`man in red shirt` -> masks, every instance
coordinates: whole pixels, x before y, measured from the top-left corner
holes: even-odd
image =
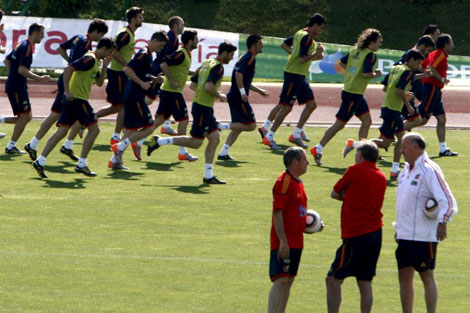
[[[361,301],[361,313],[371,312],[373,300],[372,287],[372,282],[381,248],[383,223],[381,210],[387,184],[385,175],[376,166],[379,153],[377,145],[370,141],[361,141],[357,148],[355,164],[350,166],[339,181],[335,185],[331,193],[331,197],[343,202],[341,213],[341,229],[343,242],[336,253],[336,257],[330,268],[326,280],[328,313],[338,313],[341,302],[341,284],[346,277],[355,276],[360,291]]]
[[[285,151],[283,159],[286,169],[278,178],[273,188],[273,208],[272,223],[270,237],[271,244],[270,265],[269,273],[273,285],[269,294],[268,307],[268,313],[280,313],[284,312],[287,304],[290,290],[298,270],[303,246],[303,233],[306,224],[307,206],[307,197],[304,190],[303,184],[299,177],[305,173],[309,164],[304,149],[297,147],[291,147]]]
[[[422,79],[423,86],[422,89],[422,101],[418,108],[420,114],[422,118],[422,125],[426,124],[432,115],[436,116],[437,122],[436,129],[440,147],[439,156],[456,156],[459,154],[451,151],[447,146],[445,140],[445,128],[446,120],[445,111],[443,107],[441,89],[450,82],[447,78],[447,71],[448,65],[447,61],[449,53],[451,53],[454,47],[454,44],[451,36],[447,34],[442,34],[437,37],[436,45],[437,49],[429,54],[427,58],[421,63],[423,69],[430,69],[433,76]]]

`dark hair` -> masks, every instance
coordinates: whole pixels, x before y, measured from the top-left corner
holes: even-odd
[[[29,28],[28,32],[28,36],[32,35],[35,32],[37,32],[44,29],[45,27],[43,25],[36,23],[34,23],[30,25]]]
[[[424,56],[419,50],[415,49],[411,49],[410,51],[409,49],[405,56],[405,62],[407,62],[411,59],[418,60],[424,60]]]
[[[365,161],[370,161],[376,163],[378,159],[379,153],[378,147],[377,146],[374,142],[366,140],[362,140],[357,147],[357,151],[361,153],[362,157]]]
[[[259,34],[252,34],[248,36],[246,43],[248,49],[249,49],[254,45],[258,43],[262,38]]]
[[[181,21],[182,23],[183,21],[183,19],[179,16],[173,16],[171,17],[170,17],[168,21],[168,25],[170,28],[170,29]]]
[[[357,37],[356,47],[360,49],[365,49],[370,43],[375,42],[382,36],[379,30],[373,28],[369,28],[365,30]]]
[[[438,25],[434,24],[430,24],[426,26],[423,31],[423,35],[435,34],[434,33],[435,31],[439,29]]]
[[[304,151],[302,148],[298,147],[289,147],[284,153],[283,158],[283,162],[286,168],[288,168],[291,164],[294,159],[299,160],[301,159]]]
[[[197,31],[187,30],[186,31],[185,30],[181,36],[181,40],[183,44],[184,45],[185,45],[191,40],[195,40],[195,39],[197,35]]]
[[[219,55],[226,51],[227,52],[229,53],[237,50],[237,48],[235,45],[228,41],[223,41],[223,42],[219,44],[218,51],[218,53]]]
[[[91,23],[89,24],[88,33],[90,33],[94,31],[95,30],[99,33],[107,33],[108,31],[108,26],[104,20],[103,19],[99,19],[95,18],[97,19],[93,19]]]
[[[305,26],[306,27],[310,27],[316,24],[319,26],[327,23],[326,22],[326,21],[322,14],[318,13],[316,13],[311,16],[311,17],[307,22]]]
[[[103,37],[98,43],[96,49],[104,48],[109,49],[113,48],[116,49],[117,47],[113,39],[109,37]]]
[[[158,31],[153,33],[150,40],[152,40],[151,41],[155,39],[160,42],[168,42],[169,39],[167,34],[163,31]]]
[[[429,35],[424,35],[419,38],[417,44],[416,42],[416,46],[419,46],[424,44],[425,47],[435,47],[435,42],[431,36]]]
[[[142,14],[144,13],[143,9],[142,9],[138,7],[130,7],[126,12],[126,18],[128,23],[130,23],[131,19],[136,17],[138,14],[142,13]]]
[[[436,44],[437,49],[441,49],[444,48],[445,45],[450,42],[452,38],[451,37],[449,34],[440,34],[437,39]]]
[[[4,15],[5,14],[3,10],[0,9],[0,22],[3,17]]]

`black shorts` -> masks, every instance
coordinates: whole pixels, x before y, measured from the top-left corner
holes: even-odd
[[[163,115],[166,120],[171,116],[175,117],[173,118],[178,122],[188,120],[188,113],[186,103],[182,94],[183,93],[164,91],[166,90],[160,90],[160,102],[155,116]]]
[[[428,270],[433,270],[435,267],[437,251],[437,242],[424,242],[405,240],[400,239],[398,242],[398,246],[395,253],[398,267],[398,270],[409,266],[413,266],[416,271],[421,272]]]
[[[394,140],[396,134],[404,131],[404,125],[402,117],[402,112],[392,110],[386,107],[382,107],[381,110],[381,116],[380,116],[383,120],[382,126],[379,129],[382,135],[387,139]]]
[[[126,87],[125,93],[124,112],[124,124],[123,124],[126,129],[131,129],[135,130],[141,128],[152,127],[154,122],[152,115],[148,106],[145,101],[145,92],[139,86],[132,82],[129,82]]]
[[[72,101],[67,101],[64,96],[62,107],[59,118],[57,122],[57,126],[71,126],[78,120],[80,124],[87,127],[97,122],[97,118],[95,113],[93,109],[90,105],[88,101],[76,98]]]
[[[269,272],[270,278],[272,282],[281,277],[295,277],[297,274],[300,262],[302,251],[302,249],[289,249],[289,259],[278,259],[278,250],[272,250],[270,253],[270,261]]]
[[[160,89],[162,84],[157,82],[156,80],[152,83],[151,87],[147,90],[146,96],[152,100],[155,100],[160,93],[161,91]]]
[[[64,94],[63,74],[61,74],[58,79],[57,84],[58,90],[55,99],[51,108],[51,112],[53,112],[59,115],[62,109],[62,102]]]
[[[219,130],[218,123],[215,118],[213,108],[201,105],[197,103],[193,102],[192,109],[191,113],[193,117],[193,122],[190,134],[193,138],[200,139],[204,139],[204,137],[213,132]]]
[[[441,90],[438,86],[430,84],[423,84],[422,89],[422,101],[418,107],[420,115],[424,118],[429,119],[432,115],[436,116],[445,114],[445,111],[443,107]]]
[[[284,81],[280,97],[280,101],[279,104],[293,106],[294,102],[297,100],[299,104],[304,104],[310,101],[314,100],[314,95],[312,90],[305,76],[286,72],[284,72]]]
[[[14,115],[17,115],[31,112],[31,105],[29,100],[29,96],[27,91],[15,91],[13,92],[9,92],[7,93],[13,112]]]
[[[236,123],[251,124],[256,123],[255,115],[251,106],[249,102],[243,102],[240,96],[232,94],[230,91],[227,95],[227,101],[229,105],[231,115],[231,119],[232,123]]]
[[[128,82],[128,78],[126,74],[122,71],[118,71],[112,70],[108,68],[107,71],[108,85],[107,83],[106,90],[107,96],[106,101],[110,103],[114,106],[123,104],[123,100],[124,90]]]
[[[339,109],[336,114],[336,118],[341,121],[346,122],[350,120],[353,115],[359,117],[369,112],[369,108],[366,100],[363,95],[350,93],[343,90],[341,94],[342,103]]]
[[[327,276],[332,276],[336,279],[343,279],[350,276],[355,276],[357,280],[366,281],[371,281],[375,275],[377,262],[379,257],[382,243],[382,230],[380,230],[357,237],[347,238],[343,239],[343,244],[337,249],[335,259],[331,266]]]
[[[401,113],[404,119],[407,120],[413,120],[417,118],[420,114],[418,108],[414,101],[409,101],[410,104],[414,110],[414,114],[412,115],[410,115],[406,106],[407,105],[404,105]]]

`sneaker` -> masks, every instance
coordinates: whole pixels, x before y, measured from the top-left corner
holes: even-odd
[[[110,140],[110,145],[116,144],[119,143],[120,139],[116,139],[112,138]]]
[[[113,152],[116,160],[118,164],[123,164],[122,159],[122,157],[123,151],[120,151],[117,146],[117,144],[113,144],[112,146],[111,144],[111,149]]]
[[[114,163],[111,161],[109,161],[108,164],[108,169],[113,170],[129,170],[129,168],[122,165],[123,164],[118,163]]]
[[[391,171],[389,177],[390,175],[390,179],[392,180],[396,180],[398,177],[400,173],[399,171],[397,172],[395,172]]]
[[[210,184],[226,184],[226,182],[218,179],[216,176],[214,176],[210,178],[205,178],[204,176],[203,181],[203,183]]]
[[[290,135],[289,140],[289,142],[293,143],[300,147],[304,148],[308,148],[308,146],[302,141],[301,137],[295,137],[292,135]]]
[[[93,177],[97,175],[96,173],[91,171],[87,166],[81,167],[79,167],[78,164],[75,168],[75,170],[76,172],[85,174],[87,176]]]
[[[30,143],[29,142],[26,146],[25,144],[25,149],[32,161],[35,161],[37,158],[37,150],[35,150],[30,147]]]
[[[352,139],[348,139],[346,145],[346,146],[343,150],[343,158],[345,158],[349,152],[351,152],[354,148],[353,143],[354,145],[354,140]]]
[[[314,158],[314,160],[318,166],[321,166],[322,164],[321,160],[322,154],[322,153],[317,152],[316,147],[313,147],[310,151],[312,155]]]
[[[141,146],[136,143],[132,143],[131,146],[132,150],[133,148],[134,155],[139,162],[141,159]]]
[[[73,161],[77,162],[79,158],[75,155],[73,150],[71,149],[67,149],[66,147],[62,146],[60,150],[61,153],[66,155],[67,156]]]
[[[151,140],[150,145],[147,146],[147,156],[150,156],[152,152],[160,147],[160,145],[158,143],[159,136],[158,135],[154,135]]]
[[[228,161],[234,161],[235,159],[228,155],[218,155],[217,159],[219,160]]]
[[[187,161],[191,162],[196,161],[199,159],[197,156],[192,155],[188,152],[184,153],[186,154],[178,154],[178,159],[181,161]]]
[[[458,153],[457,152],[453,152],[449,149],[445,150],[444,152],[440,152],[439,155],[439,157],[448,156],[458,156]]]
[[[167,135],[174,136],[178,135],[177,131],[176,131],[170,127],[168,127],[162,126],[161,129],[161,134],[165,134]]]
[[[274,150],[280,150],[282,149],[278,146],[277,145],[273,139],[272,141],[268,140],[265,136],[263,139],[263,143],[269,147],[270,148]]]
[[[44,171],[44,166],[41,166],[38,161],[34,161],[32,164],[34,169],[35,169],[40,177],[41,178],[48,178]]]
[[[5,148],[5,153],[8,154],[16,155],[17,154],[26,154],[26,152],[22,150],[21,150],[15,146],[11,149]]]
[[[303,131],[301,131],[300,136],[302,140],[306,142],[310,142],[310,138],[306,136],[305,132]]]
[[[268,132],[264,127],[260,127],[259,126],[258,131],[261,136],[262,141],[263,139],[266,135]]]
[[[82,139],[84,135],[84,130],[85,132],[86,127],[81,127],[78,133],[79,138]]]
[[[4,138],[5,137],[5,133],[0,133],[0,138]]]

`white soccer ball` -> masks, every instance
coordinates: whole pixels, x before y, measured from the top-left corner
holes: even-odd
[[[438,216],[439,211],[438,208],[438,202],[433,198],[431,198],[427,200],[425,204],[424,213],[426,217],[432,220],[436,220]]]
[[[304,230],[304,233],[311,234],[319,231],[322,227],[322,221],[320,216],[319,213],[313,210],[307,210],[306,226]]]

